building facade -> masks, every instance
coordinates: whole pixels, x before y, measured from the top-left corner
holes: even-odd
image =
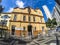
[[[55,0],[59,5],[60,5],[60,0]]]
[[[8,32],[9,31],[11,35],[21,36],[25,36],[32,35],[36,36],[41,33],[46,32],[47,29],[46,26],[43,15],[40,9],[35,9],[35,10],[29,7],[23,8],[16,8],[18,7],[14,8],[14,10],[12,12],[8,13],[1,13],[0,20],[0,22],[4,22],[4,25],[8,28]]]
[[[56,0],[56,5],[55,5],[52,17],[55,18],[56,18],[57,26],[60,26],[60,5],[58,4],[60,4],[59,0]]]

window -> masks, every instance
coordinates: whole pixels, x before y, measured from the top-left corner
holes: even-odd
[[[36,31],[36,26],[35,29]]]
[[[16,30],[15,29],[15,27],[17,26],[13,25],[12,24],[12,29]]]
[[[24,32],[25,31],[25,27],[23,27]]]
[[[7,15],[3,15],[5,16],[1,16],[1,18],[6,19],[11,18]]]
[[[17,16],[15,15],[14,14],[14,19],[12,20],[16,21]]]
[[[35,22],[35,17],[33,17],[33,21]]]
[[[26,21],[26,16],[23,16],[23,21]]]
[[[29,15],[28,20],[29,21],[31,21],[31,17]]]
[[[15,27],[17,26],[13,25],[12,24],[12,28],[11,26],[12,30],[11,34],[14,35],[15,33]]]
[[[42,22],[42,18],[40,18],[40,22]]]
[[[7,20],[1,20],[1,25],[2,25],[6,26],[7,24]]]
[[[36,11],[35,11],[36,13],[38,12]]]
[[[36,27],[34,27],[34,31],[36,31]]]
[[[44,26],[42,26],[42,31],[44,31]]]

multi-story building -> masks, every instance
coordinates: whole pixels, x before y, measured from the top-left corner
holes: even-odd
[[[60,5],[60,0],[55,0],[59,5]]]
[[[10,32],[10,34],[12,34],[12,35],[16,35],[16,36],[28,36],[28,35],[34,35],[34,36],[37,36],[39,34],[44,32],[46,32],[47,29],[46,26],[43,15],[40,9],[35,9],[35,10],[29,7],[26,7],[26,8],[18,8],[16,7],[16,8],[14,8],[14,10],[12,12],[9,13],[1,13],[1,16],[0,16],[0,22],[5,22],[3,23],[3,27],[5,25],[5,28],[7,27],[8,31]],[[1,26],[0,28],[2,28]],[[2,26],[2,25],[1,25]]]
[[[59,0],[56,0],[56,5],[55,5],[52,17],[55,18],[56,18],[57,23],[58,25],[56,26],[59,26],[60,24],[60,5],[58,4],[60,4]]]

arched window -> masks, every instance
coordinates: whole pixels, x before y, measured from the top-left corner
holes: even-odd
[[[8,15],[5,15],[3,16],[0,17],[4,19],[10,18]]]

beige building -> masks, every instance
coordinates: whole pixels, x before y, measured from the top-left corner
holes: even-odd
[[[5,29],[7,26],[7,28],[11,35],[21,36],[25,36],[32,35],[36,36],[41,33],[46,32],[47,28],[46,30],[46,26],[43,15],[40,9],[35,9],[35,10],[29,7],[23,8],[16,8],[18,7],[14,8],[13,12],[7,13],[1,13],[0,20],[0,22],[4,22],[3,25],[5,25]],[[2,24],[0,27],[1,29]]]

